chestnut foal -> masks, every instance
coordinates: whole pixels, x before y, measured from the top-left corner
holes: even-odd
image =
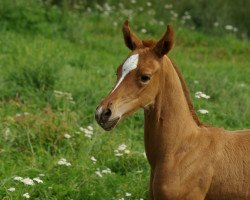
[[[101,102],[96,111],[96,120],[104,130],[111,130],[123,118],[134,112],[140,108],[144,108],[145,124],[144,133],[146,154],[151,168],[150,191],[151,200],[175,200],[179,199],[196,200],[208,199],[215,200],[225,200],[250,199],[250,130],[234,131],[227,131],[222,129],[205,126],[199,120],[194,110],[187,87],[180,73],[176,67],[166,55],[171,50],[174,40],[173,30],[169,25],[165,34],[158,42],[152,41],[142,41],[131,31],[127,21],[124,22],[123,29],[124,39],[127,46],[132,51],[126,60],[117,70],[117,82],[113,89],[105,99]]]

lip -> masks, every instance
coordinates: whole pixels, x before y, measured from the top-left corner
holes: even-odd
[[[100,122],[99,125],[106,131],[110,131],[111,130],[116,126],[120,119],[120,117],[116,117],[118,118],[115,118],[111,120],[110,120],[105,123]]]

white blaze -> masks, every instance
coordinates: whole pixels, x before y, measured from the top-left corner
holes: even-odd
[[[111,93],[117,88],[128,73],[137,67],[138,62],[139,58],[139,54],[135,54],[131,56],[124,62],[124,63],[122,67],[122,75],[114,88]]]

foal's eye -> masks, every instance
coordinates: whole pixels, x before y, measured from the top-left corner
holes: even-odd
[[[147,75],[141,75],[140,79],[141,81],[141,82],[145,83],[149,81],[150,79],[151,78]]]

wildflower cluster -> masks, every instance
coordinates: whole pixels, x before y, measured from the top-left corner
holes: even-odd
[[[93,127],[89,125],[90,126],[88,126],[85,128],[81,127],[79,128],[81,132],[85,133],[85,136],[89,138],[91,138],[93,135]]]
[[[94,165],[95,163],[96,165],[97,160],[94,156],[90,156],[92,157],[90,158]]]
[[[184,25],[185,24],[187,20],[191,20],[191,16],[188,11],[185,11],[183,17],[182,15],[181,21]]]
[[[128,150],[126,145],[125,144],[121,144],[121,146],[120,144],[116,150],[114,150],[115,154],[115,156],[120,157],[124,155],[125,154],[129,154],[130,152],[130,150]]]
[[[124,196],[126,196],[118,199],[119,200],[125,200],[127,196],[128,198],[132,196],[132,194],[128,192],[127,193],[126,191]],[[143,198],[138,199],[141,200],[143,200]]]
[[[226,25],[225,28],[225,30],[233,32],[238,32],[238,28],[235,27],[231,25]]]
[[[58,165],[71,166],[71,163],[66,160],[65,158],[61,158],[58,162]]]
[[[70,103],[75,104],[75,101],[74,101],[71,93],[59,91],[58,90],[54,90],[54,94],[56,98],[66,98]]]
[[[198,112],[202,114],[208,114],[210,112],[208,110],[204,109],[199,109]]]
[[[43,183],[43,179],[42,181],[40,177],[45,175],[43,174],[39,174],[39,176],[34,178],[25,177],[27,178],[25,178],[18,176],[13,177],[13,180],[19,182],[23,183],[24,185],[33,186],[36,184],[38,184]],[[28,199],[30,198],[30,194],[27,192],[23,194],[23,197]],[[10,192],[15,192],[16,190],[16,188],[12,187],[8,188],[10,189],[6,189]]]
[[[204,93],[200,91],[199,91],[195,93],[195,97],[199,99],[202,98],[206,99],[210,99],[210,96],[205,94],[206,93]]]
[[[106,174],[111,174],[112,173],[110,168],[108,168],[101,170],[98,168],[97,169],[95,172],[96,175],[100,177],[104,177],[102,176]]]
[[[205,94],[206,93],[204,93],[200,91],[199,91],[195,93],[195,97],[199,99],[203,98],[204,99],[208,99],[206,100],[210,99],[210,96]],[[205,109],[199,109],[198,112],[202,114],[204,114],[204,115],[209,113],[209,111]],[[198,84],[198,81],[197,82]]]

